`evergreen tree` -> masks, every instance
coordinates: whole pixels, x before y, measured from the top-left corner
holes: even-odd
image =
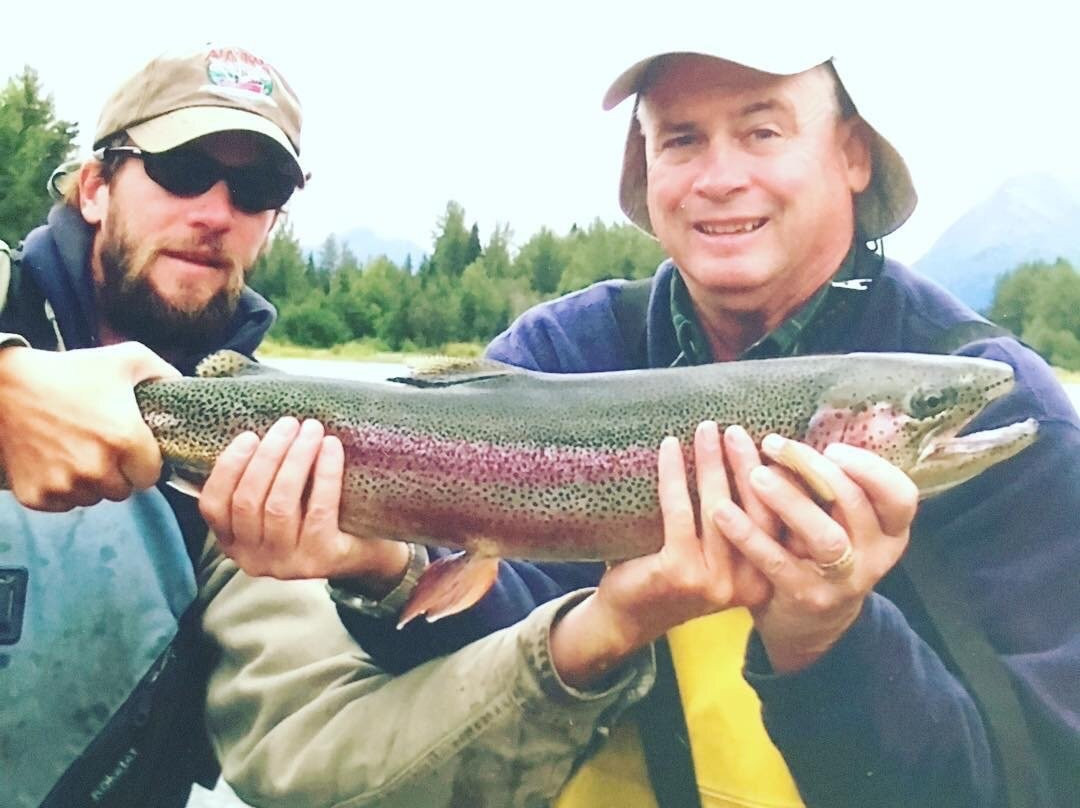
[[[465,271],[461,280],[460,312],[463,336],[469,340],[484,342],[488,341],[506,327],[510,318],[510,303],[503,289],[505,281],[501,284],[490,276],[487,268],[481,259],[472,263]]]
[[[324,241],[320,249],[316,266],[322,275],[328,276],[333,274],[337,269],[341,260],[341,248],[335,235],[331,233]]]
[[[420,285],[418,279],[404,272],[382,255],[365,266],[358,289],[354,293],[361,303],[356,304],[356,320],[350,323],[353,333],[359,335],[370,333],[394,350],[400,349],[412,335],[409,330],[408,308],[414,295],[419,291]]]
[[[312,254],[308,254],[306,263],[305,274],[305,280],[309,291],[319,290],[322,285],[321,273]]]
[[[449,201],[445,213],[439,221],[434,241],[434,250],[430,263],[431,272],[448,277],[460,277],[466,267],[472,261],[466,261],[469,251],[470,234],[465,225],[465,210],[458,202]]]
[[[1080,274],[1065,260],[1059,259],[1052,264],[1037,262],[1024,264],[998,279],[989,313],[990,318],[1013,331],[1035,349],[1051,364],[1070,369],[1080,369]]]
[[[0,238],[14,246],[36,225],[43,223],[50,205],[46,184],[53,170],[71,154],[78,127],[73,123],[56,119],[52,98],[44,93],[35,71],[26,66],[22,73],[12,78],[0,92]]]
[[[281,332],[291,341],[297,344],[318,347],[328,347],[348,341],[350,335],[346,325],[337,311],[328,305],[323,294],[316,294],[299,303],[289,305],[282,311],[278,326]]]
[[[340,250],[336,268],[337,274],[346,273],[358,273],[361,268],[358,258],[350,247],[346,244],[342,244]]]
[[[514,266],[510,256],[510,244],[512,233],[508,224],[497,225],[489,240],[488,244],[481,257],[488,276],[493,279],[503,279],[512,277],[514,273]]]
[[[608,225],[597,219],[586,230],[576,229],[566,241],[568,257],[567,264],[558,286],[560,293],[582,288],[600,280],[616,278],[642,278],[651,275],[665,256],[657,242],[636,228],[628,224]]]
[[[522,247],[515,260],[516,274],[528,279],[531,288],[541,295],[551,295],[555,293],[566,266],[565,247],[553,232],[546,228],[543,228]]]
[[[460,283],[455,279],[437,275],[410,297],[405,312],[411,341],[418,346],[429,350],[438,348],[447,342],[458,340],[462,333],[461,296]]]
[[[479,232],[478,224],[474,222],[471,227],[463,258],[464,267],[466,267],[482,255],[482,250]]]
[[[247,281],[253,288],[280,308],[290,302],[298,302],[308,295],[310,287],[306,274],[306,266],[299,242],[294,235],[291,225],[285,224],[276,229],[267,249],[260,257]]]

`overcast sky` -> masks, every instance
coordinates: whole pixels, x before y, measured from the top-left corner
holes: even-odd
[[[566,0],[524,3],[459,0],[452,2],[223,2],[219,0],[180,0],[172,5],[114,0],[105,3],[11,0],[3,12],[0,81],[29,64],[37,70],[61,117],[78,122],[86,150],[103,100],[128,75],[161,50],[207,40],[242,45],[278,66],[300,95],[305,113],[302,156],[315,178],[292,204],[291,221],[303,242],[318,243],[329,233],[364,226],[387,238],[407,238],[429,251],[432,228],[450,198],[461,202],[486,239],[497,222],[509,222],[519,245],[544,224],[562,233],[574,222],[623,221],[617,205],[618,173],[630,104],[605,114],[599,102],[610,81],[630,63],[653,52],[652,36],[674,23],[698,34],[717,29],[717,41],[752,27],[783,43],[824,29],[861,112],[902,152],[912,172],[921,199],[913,219],[885,243],[888,254],[914,262],[949,224],[1010,176],[1039,170],[1074,180],[1080,176],[1080,15],[1066,3],[1015,2],[999,13],[986,3],[887,3],[890,13],[867,11],[868,2],[816,2],[817,26],[791,14],[808,3],[702,3]]]

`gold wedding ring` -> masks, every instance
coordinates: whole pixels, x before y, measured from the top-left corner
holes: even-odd
[[[841,556],[834,561],[823,563],[816,563],[818,570],[823,577],[829,580],[836,580],[845,578],[851,575],[854,568],[854,553],[850,541]]]

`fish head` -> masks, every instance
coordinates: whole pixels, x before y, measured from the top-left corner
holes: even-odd
[[[1013,368],[1004,362],[970,357],[910,354],[846,356],[847,363],[835,382],[826,390],[809,425],[807,442],[819,449],[836,441],[872,450],[906,472],[916,484],[922,497],[933,495],[970,479],[985,469],[1012,456],[1035,440],[1038,425],[1033,419],[1008,426],[964,435],[959,434],[984,407],[1013,389]]]

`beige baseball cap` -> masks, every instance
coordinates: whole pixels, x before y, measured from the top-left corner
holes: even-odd
[[[258,133],[275,141],[291,159],[298,187],[303,187],[308,176],[300,164],[301,107],[296,95],[280,73],[269,63],[242,48],[207,45],[193,53],[163,55],[156,58],[128,80],[109,98],[100,114],[93,145],[96,150],[118,133],[125,132],[135,145],[149,152],[166,151],[203,136],[217,132],[239,130]]]
[[[721,51],[711,47],[663,51],[636,62],[620,74],[608,89],[603,100],[603,109],[611,110],[627,98],[638,95],[647,79],[650,66],[660,57],[681,54],[703,55],[740,65],[764,73],[780,76],[794,75],[830,62],[850,97],[851,87],[832,54],[788,43],[783,48],[755,46],[752,36],[734,42],[731,48]],[[910,216],[917,202],[917,196],[907,166],[897,151],[859,111],[871,134],[872,178],[867,189],[855,197],[855,217],[860,232],[868,240],[877,239],[899,228]],[[626,143],[620,185],[620,205],[633,224],[653,235],[646,199],[646,166],[645,145],[636,114],[632,114]],[[858,112],[858,100],[851,98]]]

